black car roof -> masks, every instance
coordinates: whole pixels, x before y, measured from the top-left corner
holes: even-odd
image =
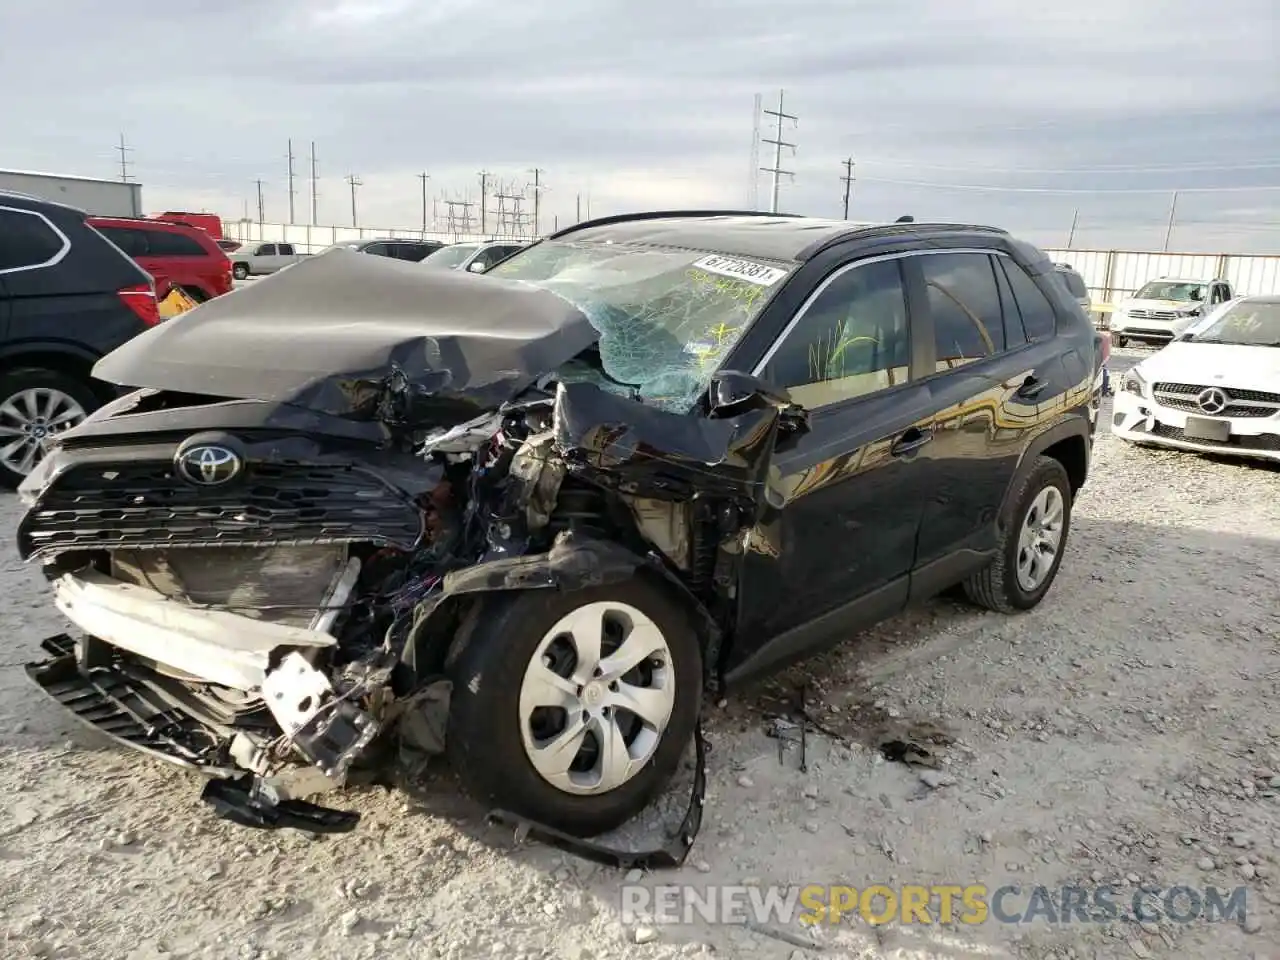
[[[84,215],[84,211],[78,207],[15,191],[0,190],[0,205],[42,212],[47,212],[58,210]]]
[[[596,242],[641,243],[681,247],[781,261],[804,261],[835,242],[860,236],[927,236],[931,234],[964,232],[1005,235],[1005,231],[990,227],[959,224],[927,223],[863,224],[848,221],[746,211],[662,211],[600,218],[575,225],[550,235],[548,239],[571,238]]]

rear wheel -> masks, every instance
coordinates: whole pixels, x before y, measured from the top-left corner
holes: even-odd
[[[448,668],[454,684],[446,744],[451,763],[466,790],[478,800],[574,835],[590,836],[615,828],[639,813],[670,780],[694,731],[701,695],[701,657],[698,641],[684,608],[659,587],[640,577],[628,582],[568,592],[540,590],[494,595],[483,599]]]
[[[249,274],[249,269],[247,264],[241,262],[233,264],[232,273],[235,280],[244,280],[248,278]]]
[[[1036,461],[1016,497],[1011,517],[1003,532],[997,556],[988,567],[971,577],[964,585],[965,594],[972,602],[992,610],[1006,613],[1033,608],[1042,600],[1056,578],[1069,532],[1073,490],[1066,469],[1059,461],[1041,455]]]
[[[60,372],[41,368],[25,368],[0,375],[0,484],[8,488],[17,487],[44,457],[56,436],[79,423],[101,403],[87,383]]]

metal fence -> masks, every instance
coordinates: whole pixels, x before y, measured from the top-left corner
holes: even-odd
[[[1280,256],[1217,254],[1184,254],[1115,250],[1047,249],[1046,253],[1056,262],[1070,264],[1083,278],[1096,305],[1106,306],[1130,296],[1149,280],[1164,276],[1191,279],[1222,279],[1227,281],[1236,295],[1280,294]]]

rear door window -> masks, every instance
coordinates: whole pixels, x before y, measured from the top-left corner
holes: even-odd
[[[144,231],[150,255],[155,256],[186,257],[208,257],[208,253],[197,240],[187,235],[175,232],[151,230]]]
[[[0,208],[0,273],[37,268],[55,262],[63,253],[67,245],[65,239],[44,216],[31,211]]]
[[[920,259],[933,321],[937,371],[944,371],[1003,352],[1005,343],[1000,297],[990,256],[982,253],[930,254]]]
[[[292,244],[279,244],[276,251],[277,255],[290,256],[295,254],[294,248]]]

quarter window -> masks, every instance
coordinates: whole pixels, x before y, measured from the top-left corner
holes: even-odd
[[[765,366],[763,377],[789,389],[796,402],[812,410],[905,383],[909,378],[910,353],[905,292],[898,260],[890,260],[856,266],[836,275],[806,309]]]
[[[990,255],[977,253],[930,254],[920,258],[933,322],[937,371],[943,371],[994,355],[1005,349],[1000,297]]]
[[[54,259],[62,251],[64,244],[62,239],[41,216],[34,213],[15,210],[0,210],[0,271],[19,270],[43,265]]]
[[[1033,342],[1053,337],[1056,329],[1056,316],[1051,303],[1027,273],[1016,263],[1005,257],[1000,257],[1000,261],[1011,286],[1027,339]]]

